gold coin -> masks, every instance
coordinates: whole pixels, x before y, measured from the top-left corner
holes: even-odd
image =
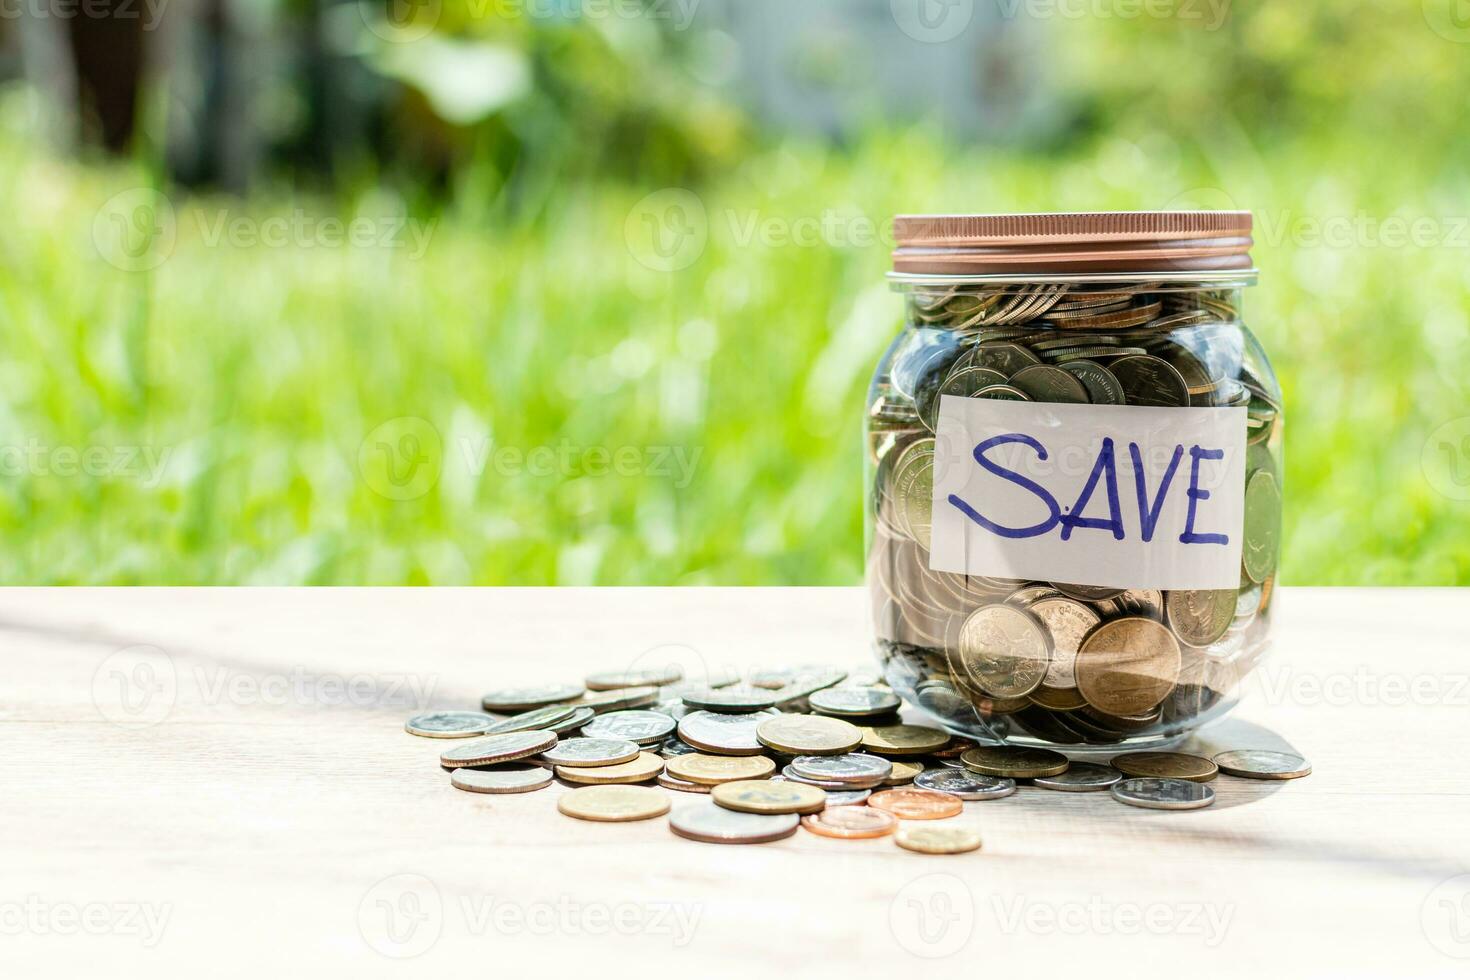
[[[719,784],[710,793],[715,803],[727,809],[752,813],[779,814],[783,813],[806,814],[817,812],[825,808],[827,793],[819,787],[792,781],[776,782],[758,779],[754,780],[741,780]]]
[[[1057,775],[1068,769],[1069,759],[1060,753],[1045,749],[1016,746],[980,746],[964,752],[960,758],[961,763],[971,771],[985,775],[1015,778],[1033,778]]]
[[[1159,704],[1174,690],[1181,669],[1182,657],[1179,643],[1166,626],[1145,617],[1126,617],[1105,622],[1090,632],[1082,644],[1075,665],[1077,688],[1091,706],[1104,713],[1117,716],[1139,716]]]
[[[862,729],[862,746],[870,752],[881,755],[909,756],[927,754],[943,748],[950,741],[949,733],[931,727],[912,725],[893,725],[867,728]]]
[[[756,729],[756,737],[762,744],[786,755],[840,755],[855,749],[862,742],[863,732],[858,727],[840,719],[807,714],[782,714],[769,717],[759,723]]]
[[[555,774],[567,782],[597,785],[602,784],[637,783],[654,779],[664,769],[664,759],[650,752],[640,752],[637,758],[629,762],[609,766],[585,767],[555,766]]]
[[[648,819],[665,815],[671,809],[671,802],[663,792],[647,787],[616,785],[598,785],[578,788],[562,795],[557,802],[558,810],[565,815],[580,819],[604,822],[624,822]]]
[[[764,779],[775,771],[775,764],[770,758],[763,756],[720,756],[701,753],[689,753],[668,759],[665,766],[668,774],[678,779],[703,785],[716,785],[735,781]]]
[[[916,824],[912,823],[901,824],[895,835],[895,841],[899,846],[912,851],[929,854],[954,854],[970,852],[980,849],[982,843],[980,834],[975,829],[958,822],[951,821],[943,823]]]
[[[951,794],[917,788],[902,787],[873,793],[868,800],[869,808],[887,812],[903,820],[935,820],[954,816],[963,812],[963,800]]]
[[[899,760],[892,761],[892,774],[884,781],[884,785],[893,786],[911,783],[925,768],[922,762]]]
[[[1219,771],[1218,765],[1209,759],[1182,753],[1164,752],[1132,752],[1113,757],[1110,761],[1111,766],[1129,777],[1147,777],[1172,778],[1203,782],[1215,779]]]
[[[706,785],[691,782],[673,777],[666,771],[657,776],[657,783],[666,788],[682,792],[702,794],[707,794],[711,792],[711,787]]]
[[[844,806],[801,817],[801,826],[810,832],[821,836],[845,839],[861,839],[881,837],[893,832],[898,825],[898,819],[889,813],[864,806]]]
[[[590,692],[572,704],[577,707],[588,707],[598,714],[612,711],[644,707],[656,703],[658,699],[659,688],[651,686],[640,686]]]

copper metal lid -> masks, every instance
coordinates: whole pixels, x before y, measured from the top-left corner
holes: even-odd
[[[894,218],[894,272],[948,275],[984,275],[1026,273],[1153,272],[1251,270],[1252,216],[1248,211],[1170,211],[969,215],[901,215]]]

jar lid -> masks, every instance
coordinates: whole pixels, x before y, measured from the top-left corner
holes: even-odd
[[[901,215],[894,217],[894,272],[951,275],[983,275],[1021,273],[1228,271],[1253,269],[1250,256],[1252,217],[1249,211],[1165,211],[967,215]]]

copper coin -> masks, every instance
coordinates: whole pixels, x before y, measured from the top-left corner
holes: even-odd
[[[963,801],[951,794],[915,788],[903,787],[873,793],[868,802],[870,808],[888,812],[899,818],[907,820],[925,820],[942,819],[963,813]]]
[[[1172,752],[1131,752],[1112,757],[1110,766],[1129,777],[1145,777],[1183,779],[1198,782],[1206,782],[1216,778],[1220,768],[1212,761],[1202,757]]]
[[[830,808],[819,813],[801,817],[801,825],[808,831],[821,836],[844,839],[864,839],[880,837],[893,833],[898,825],[898,819],[890,813],[865,806],[843,806],[834,809]]]
[[[1067,770],[1069,761],[1065,755],[1046,749],[1006,745],[1002,746],[980,746],[966,751],[959,759],[968,770],[985,775],[1013,778],[1033,778],[1056,775]]]

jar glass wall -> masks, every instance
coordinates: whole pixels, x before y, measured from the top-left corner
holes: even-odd
[[[890,685],[952,730],[986,741],[1017,741],[1075,747],[1166,744],[1228,711],[1267,650],[1281,526],[1281,394],[1267,357],[1240,317],[1242,292],[1254,273],[1170,271],[1008,275],[894,274],[905,308],[904,326],[879,362],[870,387],[866,422],[867,574],[877,654]],[[1127,568],[1111,571],[1106,587],[1066,575],[1065,558],[1047,578],[975,570],[938,570],[936,533],[953,537],[955,524],[936,521],[935,469],[985,462],[972,444],[945,445],[940,419],[967,408],[956,399],[1154,408],[1164,412],[1196,408],[1240,409],[1206,416],[1243,427],[1243,481],[1217,486],[1212,506],[1238,505],[1238,558],[1226,569],[1230,547],[1200,548],[1212,583],[1231,578],[1230,588],[1161,588],[1151,561],[1139,562],[1135,586]],[[1197,488],[1201,451],[1185,439],[1176,449],[1174,465],[1137,475],[1138,518],[1146,529],[1171,485],[1187,492],[1190,524],[1210,493]],[[1046,539],[1108,539],[1094,520],[999,544],[1024,567]],[[1107,460],[1107,490],[1133,523],[1134,480],[1122,439]],[[984,499],[954,502],[976,522],[994,528]],[[1148,548],[1171,546],[1161,531]]]

